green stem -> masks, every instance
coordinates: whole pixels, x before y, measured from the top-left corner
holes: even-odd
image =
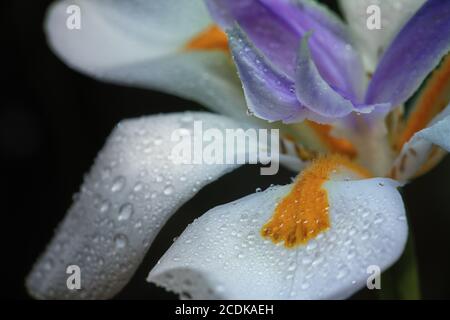
[[[382,289],[378,291],[379,298],[385,300],[397,299],[406,300],[419,300],[421,297],[418,271],[412,232],[410,232],[405,250],[399,261],[392,267],[382,274],[381,280],[382,285]]]

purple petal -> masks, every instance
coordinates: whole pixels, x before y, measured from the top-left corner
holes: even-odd
[[[296,94],[299,101],[310,109],[322,115],[329,115],[340,118],[345,116],[353,111],[353,104],[348,100],[344,98],[332,88],[330,86],[321,76],[313,60],[312,60],[308,44],[309,35],[306,35],[301,44],[298,56],[295,82]]]
[[[309,31],[315,30],[310,42],[312,56],[322,77],[332,86],[343,92],[356,101],[361,102],[364,83],[364,74],[359,57],[346,36],[345,26],[334,16],[321,7],[305,1],[299,1],[295,4],[286,0],[242,0],[238,1],[224,0],[207,0],[208,6],[214,18],[226,29],[230,28],[237,22],[258,49],[281,71],[285,73],[292,80],[295,76],[295,69],[297,50],[302,37]]]
[[[301,40],[307,33],[312,31],[312,35],[309,41],[311,51],[311,55],[322,78],[338,91],[356,102],[362,102],[364,90],[364,74],[362,64],[356,50],[353,49],[350,39],[347,35],[346,26],[335,16],[324,7],[309,1],[298,1],[295,5],[289,1],[283,0],[278,1],[268,0],[259,0],[276,13],[283,18],[283,21],[296,31],[299,36],[295,50],[297,50]],[[295,74],[296,65],[294,65],[294,78]]]
[[[216,10],[212,9],[213,15],[220,24],[221,22],[223,28],[228,29],[236,23],[242,28],[255,46],[275,65],[282,71],[288,75],[292,75],[296,54],[296,49],[300,39],[299,35],[282,20],[273,9],[268,7],[258,0],[215,0],[208,1],[210,10],[214,7]]]
[[[308,44],[309,34],[307,34],[302,41],[298,56],[295,82],[296,94],[300,103],[319,115],[331,118],[342,118],[354,111],[362,113],[367,113],[373,110],[373,106],[359,105],[355,105],[350,99],[346,98],[329,85],[321,76],[311,56]]]
[[[411,97],[417,90],[430,72],[437,67],[441,60],[450,50],[450,0],[430,0],[424,4],[399,33],[383,57],[374,75],[367,92],[366,103],[375,103],[390,102],[394,107],[403,103]]]
[[[300,106],[294,92],[294,83],[283,74],[275,69],[267,60],[253,45],[238,26],[229,31],[229,43],[243,86],[249,108],[256,116],[270,121],[274,121],[301,118],[301,114],[304,108]]]

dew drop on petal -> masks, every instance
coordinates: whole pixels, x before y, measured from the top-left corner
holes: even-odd
[[[128,239],[125,235],[121,234],[117,234],[114,238],[114,242],[116,249],[121,249],[125,248],[128,244]]]
[[[132,216],[134,212],[134,208],[132,204],[128,203],[127,203],[123,205],[122,205],[119,210],[118,220],[121,221],[127,220]]]
[[[167,196],[172,194],[174,190],[173,191],[173,186],[171,185],[167,185],[164,189],[163,193],[165,194],[163,195],[167,195]]]
[[[110,207],[110,204],[108,200],[104,200],[100,205],[99,210],[101,213],[104,213],[108,211]]]
[[[126,179],[122,176],[118,176],[113,182],[112,187],[111,185],[111,190],[113,193],[120,192],[124,187],[126,183]]]
[[[140,192],[143,188],[143,184],[140,182],[138,182],[134,187],[134,192]]]

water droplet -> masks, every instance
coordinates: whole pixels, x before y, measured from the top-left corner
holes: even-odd
[[[217,293],[221,293],[225,291],[225,287],[221,285],[217,285],[215,288],[215,290]]]
[[[127,203],[123,205],[122,205],[119,210],[118,220],[121,221],[127,220],[132,216],[134,212],[134,208],[132,204],[128,203]]]
[[[336,275],[336,277],[338,280],[342,279],[347,276],[348,272],[348,269],[344,267],[345,268],[341,268]]]
[[[370,238],[370,234],[368,232],[364,232],[361,236],[361,240],[365,241],[366,240]]]
[[[53,261],[51,259],[47,259],[49,260],[46,260],[43,266],[45,270],[49,271],[50,270],[53,268]]]
[[[109,201],[105,200],[100,204],[99,211],[102,213],[104,213],[108,211],[110,207],[110,205]]]
[[[384,220],[384,219],[380,217],[374,220],[374,224],[381,224]]]
[[[312,251],[316,249],[317,247],[317,243],[313,241],[309,243],[306,248],[308,252],[309,251]]]
[[[135,191],[133,192],[140,192],[143,188],[143,184],[141,182],[137,182],[139,183],[135,183],[137,184],[135,185],[133,190]]]
[[[121,234],[119,234],[114,237],[115,248],[116,247],[118,249],[122,249],[126,247],[128,244],[128,239],[125,235]]]
[[[307,290],[310,286],[310,284],[306,282],[304,282],[303,284],[302,282],[301,289],[303,290]]]
[[[315,267],[321,264],[324,260],[325,259],[321,256],[320,256],[312,262],[312,267]]]
[[[118,176],[114,181],[111,187],[111,191],[114,193],[119,192],[123,189],[126,183],[126,179],[122,176]]]
[[[108,179],[110,177],[111,173],[111,169],[109,167],[105,167],[101,172],[101,178],[104,180]]]
[[[167,196],[172,194],[174,190],[173,191],[173,186],[171,185],[167,185],[164,190],[163,192],[165,196],[166,194]]]
[[[295,262],[294,262],[290,264],[288,268],[288,271],[294,271],[296,269],[296,265],[297,266]]]

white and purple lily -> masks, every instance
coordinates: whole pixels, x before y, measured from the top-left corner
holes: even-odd
[[[446,0],[397,1],[367,0],[341,2],[350,28],[324,7],[310,0],[209,0],[205,1],[163,0],[80,0],[57,2],[50,8],[46,23],[49,41],[56,54],[75,69],[103,80],[160,90],[199,102],[222,115],[200,112],[159,115],[124,121],[117,126],[96,160],[68,214],[44,254],[35,265],[27,280],[28,291],[36,298],[95,299],[111,298],[125,286],[135,272],[164,223],[205,185],[238,167],[234,165],[206,165],[174,164],[170,157],[175,142],[169,138],[177,128],[191,133],[194,121],[202,121],[204,126],[221,130],[254,126],[280,127],[286,149],[280,162],[300,173],[293,184],[276,186],[210,210],[189,226],[150,272],[148,280],[185,297],[233,299],[345,299],[366,285],[368,267],[375,265],[385,270],[401,256],[407,239],[408,230],[404,206],[397,187],[432,168],[450,148],[450,20],[450,2]],[[384,13],[382,30],[372,31],[366,29],[365,7],[377,3]],[[66,7],[74,2],[82,8],[82,29],[76,31],[65,29]],[[79,265],[83,276],[83,290],[67,290],[67,265]]]

